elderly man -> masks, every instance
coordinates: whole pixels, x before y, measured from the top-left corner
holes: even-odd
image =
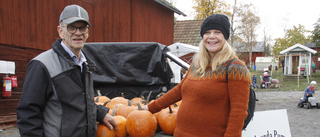
[[[88,31],[90,26],[88,12],[78,5],[71,5],[64,8],[60,16],[59,24],[57,30],[61,39],[56,40],[52,45],[52,49],[42,53],[30,61],[28,67],[22,94],[17,109],[17,125],[19,128],[21,136],[36,136],[59,137],[94,137],[97,129],[97,121],[106,124],[109,128],[117,130],[117,124],[113,117],[108,113],[109,109],[102,106],[97,106],[94,102],[93,80],[92,79],[91,71],[95,65],[89,60],[85,56],[81,51],[89,35]]]

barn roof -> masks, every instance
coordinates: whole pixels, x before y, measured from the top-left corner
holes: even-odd
[[[187,16],[187,15],[182,12],[178,9],[165,0],[153,0],[156,2],[162,5],[167,8],[168,8],[176,13],[180,15]]]
[[[176,21],[174,28],[174,41],[175,43],[178,42],[187,44],[191,45],[198,46],[202,39],[200,35],[201,23],[202,25],[203,19],[199,20],[190,20]]]
[[[245,43],[236,42],[233,44],[236,52],[249,52],[249,47],[245,45]],[[264,52],[264,42],[257,42],[256,45],[255,44],[252,48],[252,52]]]

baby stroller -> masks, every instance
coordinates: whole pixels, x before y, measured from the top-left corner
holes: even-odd
[[[308,109],[312,107],[316,107],[318,110],[320,107],[319,103],[317,103],[318,101],[318,99],[312,96],[310,97],[308,97],[306,101],[299,106],[299,107],[303,108],[301,107],[306,107],[304,108]],[[300,101],[304,100],[302,99],[304,98],[300,98]]]

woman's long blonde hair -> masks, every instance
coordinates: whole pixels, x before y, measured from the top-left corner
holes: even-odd
[[[204,41],[202,40],[199,45],[199,51],[194,57],[192,61],[192,63],[194,66],[197,73],[203,76],[208,65],[211,63],[212,71],[214,71],[220,66],[227,62],[229,60],[233,58],[237,58],[235,51],[232,48],[228,43],[227,41],[226,41],[221,50],[217,52],[214,56],[215,57],[210,57],[210,55],[206,48],[205,49]]]

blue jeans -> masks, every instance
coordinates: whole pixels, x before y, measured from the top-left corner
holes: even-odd
[[[309,97],[312,97],[312,95],[306,96],[305,94],[303,100],[302,99],[299,103],[300,106],[302,103],[305,103]]]

